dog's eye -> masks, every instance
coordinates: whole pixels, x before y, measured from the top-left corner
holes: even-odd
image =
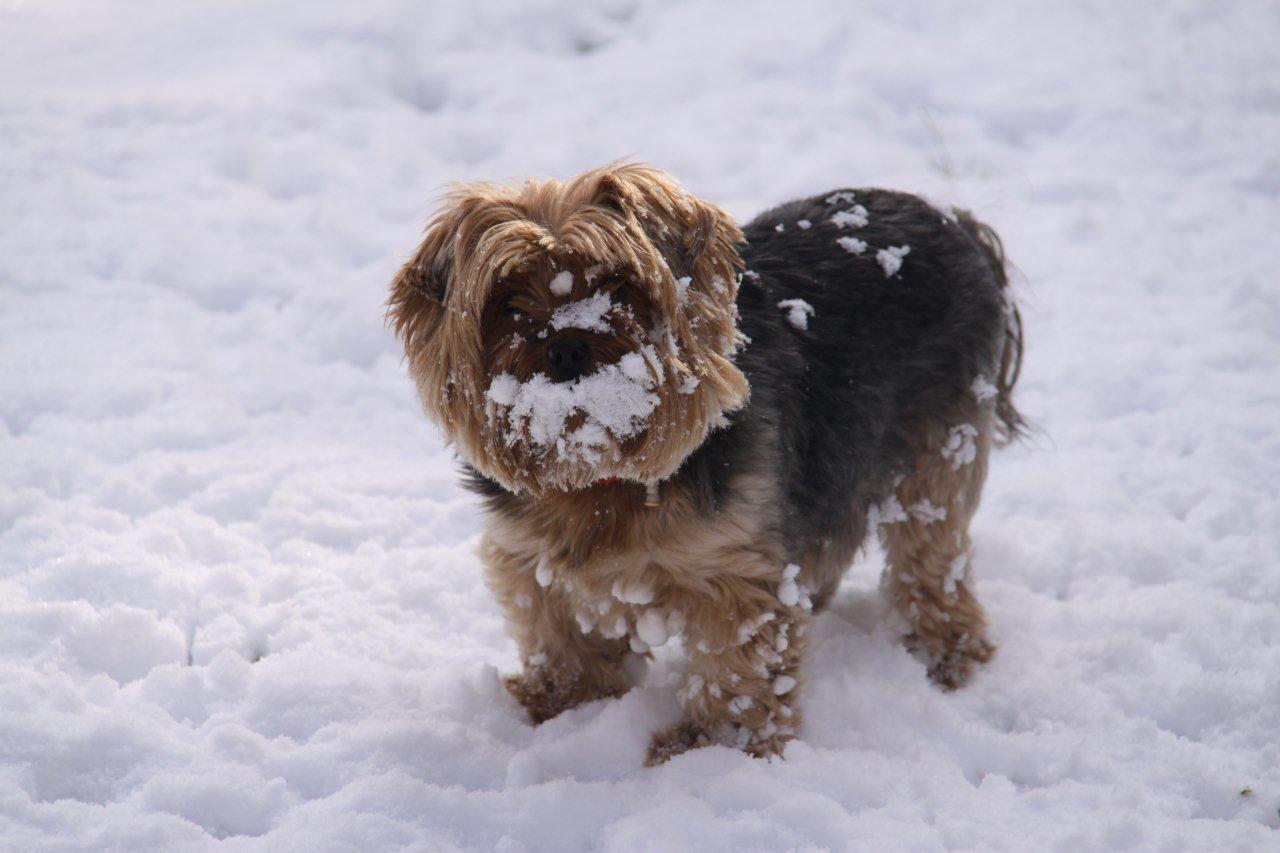
[[[508,294],[500,299],[498,306],[499,311],[508,317],[519,318],[521,315],[519,308],[515,303],[515,294]]]

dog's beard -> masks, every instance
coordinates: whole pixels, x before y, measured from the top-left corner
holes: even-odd
[[[589,375],[567,382],[554,382],[541,372],[524,381],[508,372],[493,377],[485,394],[487,424],[497,439],[529,469],[536,469],[541,481],[560,488],[578,488],[603,478],[635,476],[624,449],[628,441],[639,436],[650,426],[653,415],[662,403],[663,366],[652,344],[642,344],[613,363],[601,365]]]

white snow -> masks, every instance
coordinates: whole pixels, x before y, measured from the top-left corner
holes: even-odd
[[[898,498],[894,495],[889,495],[880,503],[871,507],[868,513],[869,526],[873,528],[879,525],[906,521],[908,517]]]
[[[984,402],[993,399],[997,396],[998,390],[996,386],[985,377],[981,376],[976,376],[971,386],[971,390],[975,398],[979,402]]]
[[[836,239],[836,242],[846,251],[852,254],[861,254],[865,252],[869,245],[864,241],[852,236],[845,236]]]
[[[809,230],[812,226],[812,222],[807,219],[799,219],[796,224],[802,230]]]
[[[571,293],[573,285],[573,276],[571,271],[563,270],[554,275],[550,281],[549,288],[555,296],[566,296]],[[590,283],[592,277],[588,276],[587,280]]]
[[[550,322],[553,329],[558,330],[573,328],[605,333],[611,330],[606,318],[614,306],[608,292],[599,291],[586,298],[559,306],[553,313]]]
[[[944,520],[947,516],[947,507],[934,505],[927,497],[907,508],[907,512],[912,516],[921,521],[928,524]]]
[[[958,470],[962,466],[970,464],[975,460],[977,451],[976,440],[979,433],[976,427],[968,423],[956,425],[949,430],[948,437],[940,452],[943,457],[951,462],[953,468]]]
[[[796,580],[800,571],[800,566],[793,564],[789,564],[784,568],[783,579],[779,586],[778,593],[778,600],[785,606],[794,606],[798,604],[801,596],[799,587]]]
[[[507,373],[497,375],[492,379],[486,393],[489,400],[498,405],[508,407],[513,405],[521,389],[521,383],[514,375]]]
[[[877,251],[876,258],[883,270],[886,278],[894,276],[901,268],[905,257],[911,251],[909,246],[904,245],[895,247],[891,246]]]
[[[959,555],[950,562],[948,573],[944,578],[944,592],[948,595],[954,595],[959,584],[966,580],[971,563],[969,554],[965,553]]]
[[[642,384],[653,384],[650,369],[660,364],[651,346],[645,346],[641,353],[634,352],[623,355],[619,360],[618,365],[623,375],[632,382]]]
[[[813,316],[815,312],[813,307],[806,301],[801,299],[789,299],[778,302],[778,307],[787,313],[787,322],[798,330],[807,330],[809,317]]]
[[[654,596],[654,589],[649,585],[634,580],[626,583],[615,582],[612,587],[612,595],[619,601],[624,603],[641,605],[650,603]]]
[[[636,632],[642,641],[651,648],[656,648],[662,646],[672,637],[680,633],[684,626],[684,616],[679,610],[666,611],[651,607],[643,611],[636,620]]]
[[[510,444],[525,440],[554,452],[563,458],[595,459],[599,453],[614,446],[616,441],[635,434],[644,428],[648,417],[658,405],[659,397],[653,390],[655,382],[645,355],[633,352],[625,355],[615,364],[602,365],[589,375],[570,382],[555,382],[540,372],[522,383],[509,374],[500,374],[492,379],[486,394],[492,417],[503,423],[506,441]],[[565,431],[570,416],[579,412],[587,417],[571,434]]]
[[[855,205],[852,209],[837,211],[830,217],[830,221],[839,228],[852,227],[862,227],[867,225],[869,221],[868,213],[863,205]]]
[[[692,277],[687,276],[676,279],[677,302],[682,305],[686,303],[688,296],[688,291],[692,281]]]
[[[665,614],[659,608],[648,608],[636,619],[636,631],[642,641],[652,648],[658,647],[667,642],[670,636],[667,630]]]
[[[1277,231],[1280,22],[1265,4],[1219,0],[1093,4],[771,4],[748,8],[709,2],[467,4],[266,2],[104,4],[0,3],[0,849],[20,851],[373,850],[1272,850],[1280,828],[1280,397],[1280,243]],[[500,683],[520,662],[474,556],[481,527],[476,499],[457,484],[454,458],[424,417],[382,316],[386,284],[420,239],[436,193],[451,180],[571,174],[627,154],[671,168],[685,185],[745,219],[776,204],[848,185],[916,190],[973,211],[1003,236],[1027,328],[1027,360],[1015,398],[1041,432],[994,455],[974,534],[970,587],[986,605],[1001,649],[964,690],[941,693],[877,615],[878,551],[860,561],[808,632],[800,737],[782,761],[762,762],[717,746],[643,769],[650,732],[678,722],[679,644],[663,646],[632,692],[533,728]]]
[[[753,618],[742,620],[738,626],[737,639],[738,645],[742,645],[750,641],[757,634],[760,627],[776,619],[776,613],[772,612],[765,612]]]
[[[535,577],[538,585],[545,588],[549,587],[553,579],[553,573],[549,564],[545,558],[538,562],[535,571]]]

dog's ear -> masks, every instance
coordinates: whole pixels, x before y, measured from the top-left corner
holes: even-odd
[[[727,253],[736,258],[736,246],[743,238],[732,217],[720,207],[688,193],[665,171],[643,164],[618,164],[598,170],[593,202],[635,222],[664,253],[679,275],[692,274],[709,252]]]
[[[743,265],[738,248],[745,238],[730,214],[719,206],[688,193],[668,173],[644,164],[620,164],[606,167],[596,172],[595,203],[615,211],[624,217],[630,227],[640,230],[660,254],[673,281],[690,279],[685,311],[691,318],[698,314],[700,323],[711,320],[718,338],[737,342],[735,330],[737,279]]]
[[[392,281],[387,306],[387,319],[394,333],[404,346],[406,354],[411,358],[435,330],[443,313],[443,299],[447,281],[447,259],[442,245],[445,241],[441,232],[433,229],[413,256],[402,266]]]
[[[387,316],[394,332],[404,345],[406,352],[411,358],[436,329],[444,312],[444,305],[456,275],[457,247],[463,225],[480,198],[460,186],[448,194],[441,209],[428,225],[424,239],[413,255],[399,270],[390,285]]]

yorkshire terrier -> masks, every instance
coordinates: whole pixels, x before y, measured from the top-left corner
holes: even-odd
[[[683,190],[672,177],[648,165],[614,164],[565,181],[530,181],[519,187],[479,183],[456,186],[391,285],[388,314],[425,408],[464,459],[467,483],[482,498],[488,523],[479,548],[489,584],[509,621],[524,669],[505,684],[537,723],[587,701],[621,695],[631,687],[622,661],[681,635],[688,657],[683,723],[653,736],[647,763],[716,742],[762,757],[780,753],[799,728],[803,657],[812,614],[828,602],[870,529],[879,534],[887,558],[882,590],[909,627],[904,640],[943,688],[958,688],[994,651],[971,581],[969,524],[978,506],[991,447],[1018,434],[1022,421],[1010,399],[1022,354],[1021,322],[1009,294],[1002,247],[995,233],[964,211],[941,210],[912,195],[877,189],[838,189],[769,210],[741,229],[723,209]]]

